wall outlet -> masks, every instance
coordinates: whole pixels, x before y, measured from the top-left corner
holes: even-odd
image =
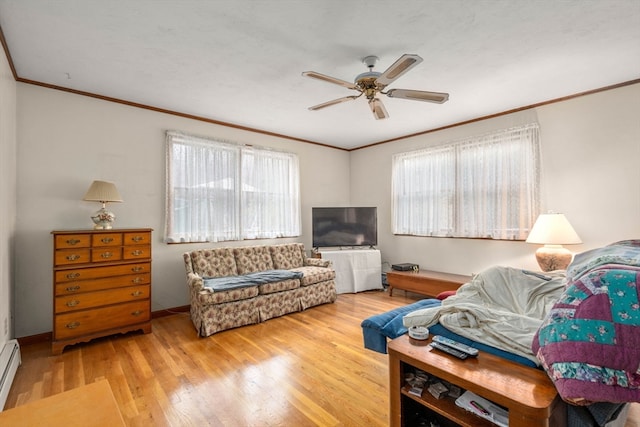
[[[7,335],[8,333],[8,319],[6,316],[4,319],[4,335]]]

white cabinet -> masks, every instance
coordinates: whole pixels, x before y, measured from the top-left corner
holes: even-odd
[[[320,250],[321,257],[331,261],[336,272],[336,278],[335,278],[337,293],[354,293],[368,290],[379,289],[383,289],[381,275],[381,254],[379,250],[373,249],[352,249],[348,250]]]

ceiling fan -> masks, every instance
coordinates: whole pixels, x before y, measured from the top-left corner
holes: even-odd
[[[397,98],[437,103],[441,104],[447,101],[449,97],[448,93],[433,92],[404,89],[392,89],[384,91],[386,87],[424,60],[419,55],[411,54],[404,54],[386,70],[381,73],[372,70],[379,58],[375,56],[367,56],[361,61],[368,67],[369,71],[359,74],[352,83],[344,80],[332,77],[313,71],[304,71],[302,75],[342,86],[359,92],[359,94],[340,98],[309,107],[310,110],[317,110],[344,102],[357,99],[364,94],[367,99],[372,112],[376,119],[385,119],[389,116],[384,105],[377,95],[382,94],[392,98]]]

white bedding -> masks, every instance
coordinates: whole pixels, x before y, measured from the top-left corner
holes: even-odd
[[[403,322],[406,327],[417,326],[430,326],[438,322],[451,331],[465,337],[527,358],[539,364],[531,349],[532,340],[548,311],[558,299],[564,289],[565,271],[545,273],[546,278],[542,278],[520,269],[496,266],[488,269],[475,276],[472,281],[460,287],[456,294],[444,300],[439,307],[421,309],[408,314],[404,317]]]

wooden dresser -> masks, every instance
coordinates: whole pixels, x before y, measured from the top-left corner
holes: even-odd
[[[137,330],[147,333],[151,332],[151,228],[134,229],[86,230],[53,231],[54,243],[53,293],[54,297],[52,354],[61,354],[65,346],[88,341],[94,338]]]

